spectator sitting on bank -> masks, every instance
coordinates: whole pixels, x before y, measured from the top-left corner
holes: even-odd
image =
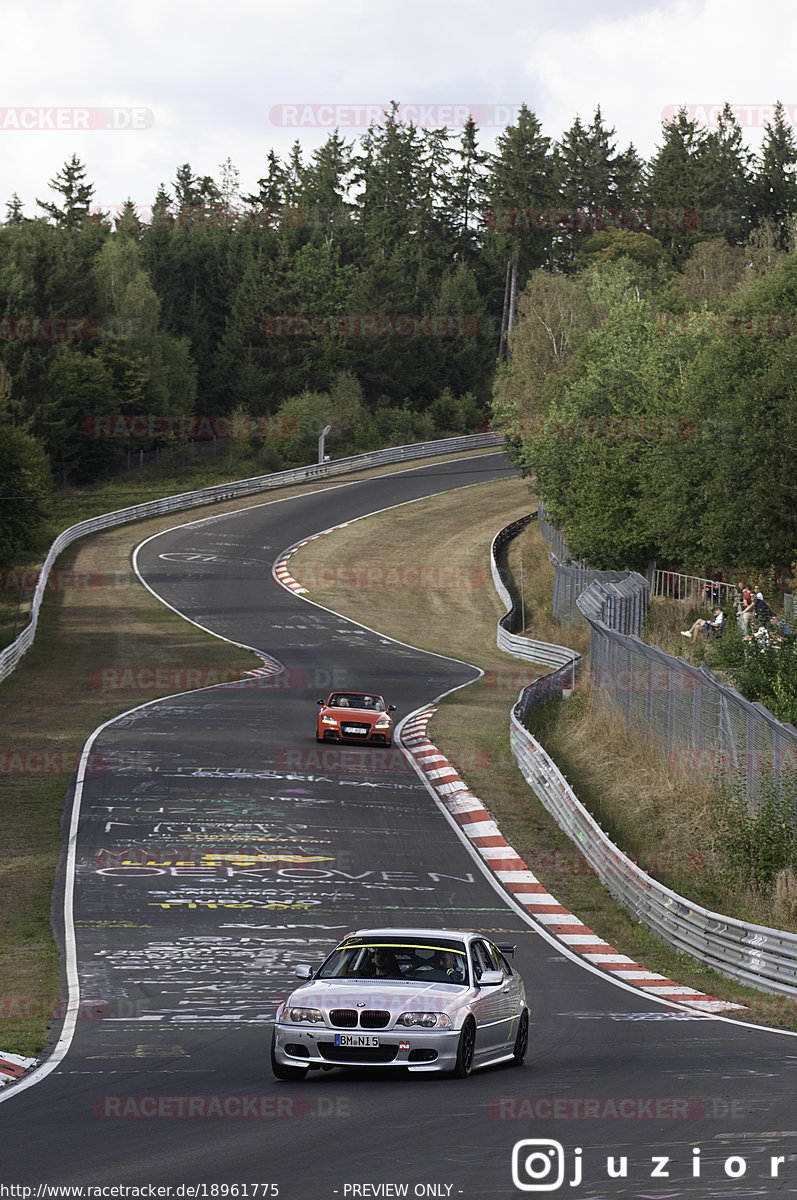
[[[756,645],[759,649],[763,650],[771,645],[775,645],[775,639],[771,635],[770,629],[766,625],[762,625],[751,635],[746,635],[743,641]]]
[[[698,618],[689,630],[681,630],[682,636],[690,639],[696,636],[699,632],[704,632],[710,635],[718,636],[722,632],[724,624],[724,611],[717,605],[714,610],[714,619],[710,621],[702,618]]]
[[[767,624],[762,624],[750,638],[749,636],[744,640],[756,642],[761,650],[770,646],[776,648],[782,645],[783,637],[792,636],[792,631],[785,621],[781,620],[773,613]]]

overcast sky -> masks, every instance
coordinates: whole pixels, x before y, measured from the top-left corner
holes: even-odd
[[[661,120],[678,105],[700,106],[699,116],[727,100],[737,106],[749,148],[758,150],[769,107],[779,98],[797,122],[797,81],[794,70],[797,12],[794,0],[660,0],[571,0],[563,6],[534,0],[408,0],[396,5],[369,0],[193,0],[192,4],[150,0],[116,4],[94,0],[6,0],[0,56],[1,219],[13,191],[22,198],[27,216],[39,215],[34,198],[54,199],[47,183],[74,152],[86,165],[98,205],[113,212],[129,197],[147,211],[161,182],[169,186],[180,163],[218,179],[220,164],[229,157],[238,169],[243,193],[254,191],[271,147],[284,158],[297,135],[308,153],[325,141],[336,121],[351,140],[362,136],[366,108],[400,101],[417,122],[461,128],[464,113],[471,110],[481,125],[480,144],[487,150],[523,101],[537,114],[545,133],[556,140],[578,115],[587,122],[599,104],[621,150],[631,142],[647,158],[661,142]],[[122,128],[103,128],[109,119]]]

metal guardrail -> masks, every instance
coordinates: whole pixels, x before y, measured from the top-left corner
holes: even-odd
[[[52,543],[40,572],[31,605],[29,623],[19,636],[0,653],[0,681],[9,676],[34,642],[40,608],[50,573],[60,553],[78,539],[125,523],[243,497],[287,485],[308,482],[373,467],[471,449],[501,445],[504,440],[500,433],[487,432],[369,452],[325,463],[250,478],[162,498],[91,518],[65,529]]]
[[[767,991],[797,996],[797,935],[745,922],[701,908],[652,878],[613,844],[606,834],[580,802],[558,768],[522,724],[514,709],[510,719],[510,744],[523,775],[549,813],[580,850],[609,892],[635,919],[666,943],[704,962],[726,976]]]
[[[733,602],[737,594],[737,585],[720,580],[714,580],[658,568],[653,571],[651,596],[664,596],[679,600],[685,600],[708,606],[716,603],[722,606]]]
[[[560,668],[567,667],[571,682],[563,685],[572,687],[582,664],[581,655],[568,648],[530,639],[513,632],[517,616],[517,608],[506,585],[503,571],[498,559],[498,554],[504,546],[534,519],[532,514],[514,522],[500,530],[491,543],[490,563],[493,581],[497,591],[508,611],[497,623],[497,644],[500,649],[516,657],[533,663]]]
[[[797,996],[797,935],[731,918],[696,905],[655,880],[613,844],[596,820],[588,813],[552,759],[522,724],[530,709],[561,693],[565,672],[561,668],[525,687],[510,714],[510,745],[522,774],[548,812],[575,844],[612,896],[640,923],[667,944],[702,961],[724,975],[767,992]],[[495,554],[496,538],[490,557],[495,585],[503,601],[511,606],[511,599],[498,573]],[[502,544],[527,524],[527,518],[502,530]],[[553,655],[564,648],[548,646]]]

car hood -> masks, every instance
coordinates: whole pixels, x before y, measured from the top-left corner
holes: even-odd
[[[441,1010],[459,1006],[470,989],[464,985],[433,982],[343,979],[339,980],[311,981],[295,990],[287,1004],[305,1007],[317,1007],[327,1012],[335,1008],[356,1008],[358,1003],[363,1003],[367,1009],[388,1011],[395,1015],[405,1011],[418,1011]]]

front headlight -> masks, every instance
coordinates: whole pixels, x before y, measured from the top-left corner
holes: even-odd
[[[327,716],[321,716],[321,724],[336,725],[338,724],[338,720]]]
[[[452,1023],[447,1014],[438,1012],[405,1012],[398,1017],[397,1024],[410,1028],[414,1027],[448,1029],[452,1028]]]
[[[317,1023],[323,1021],[323,1014],[316,1008],[308,1008],[293,1006],[286,1009],[284,1014],[288,1021],[295,1023],[309,1022],[310,1023]]]
[[[382,730],[390,728],[390,721],[386,719],[383,719],[374,724],[374,730]]]

